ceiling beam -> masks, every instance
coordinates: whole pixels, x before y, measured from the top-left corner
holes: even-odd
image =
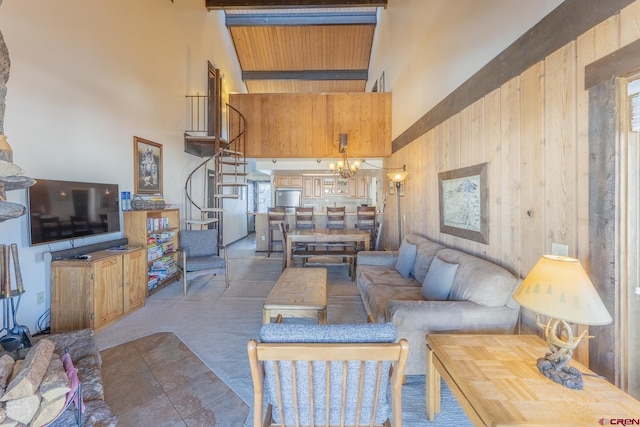
[[[242,74],[242,79],[245,80],[368,80],[368,70],[310,70],[288,71],[244,71]]]
[[[377,25],[377,16],[375,12],[321,13],[276,13],[254,14],[234,14],[231,12],[226,14],[226,26],[230,27],[237,26],[293,26],[316,25]]]
[[[301,7],[305,8],[322,7],[387,7],[388,0],[266,0],[206,0],[206,8],[210,10],[219,9],[232,9],[237,8],[242,9],[269,8],[267,9],[280,8],[292,8]]]

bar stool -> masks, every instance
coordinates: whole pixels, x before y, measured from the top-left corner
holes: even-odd
[[[274,232],[280,229],[279,223],[285,221],[286,221],[286,211],[284,207],[268,207],[268,228],[269,232],[268,251],[267,257],[269,257],[271,252],[273,251],[273,245],[277,244],[281,245],[282,243],[278,239],[274,239]],[[283,247],[283,254],[285,250]]]
[[[327,207],[327,227],[325,228],[332,229],[345,229],[345,207],[343,206],[341,207]]]
[[[295,229],[313,229],[315,228],[313,211],[314,207],[295,207]]]
[[[376,226],[375,217],[376,216],[375,207],[371,206],[357,206],[357,214],[356,227],[361,230],[369,232],[370,236],[370,247],[374,248],[374,238]]]

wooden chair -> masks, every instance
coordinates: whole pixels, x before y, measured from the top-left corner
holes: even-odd
[[[279,244],[279,242],[275,240],[274,235],[274,231],[279,230],[279,223],[286,220],[286,209],[283,207],[269,207],[267,219],[268,223],[268,251],[267,256],[268,258],[273,250],[274,244]],[[285,249],[283,246],[283,253]]]
[[[374,231],[374,242],[375,240],[374,246],[374,250],[379,252],[380,248],[381,237],[383,224],[381,221],[377,221],[379,222],[376,222],[376,227]]]
[[[254,427],[267,426],[339,426],[384,426],[402,427],[401,389],[409,347],[405,338],[396,343],[396,330],[391,323],[317,325],[289,323],[271,323],[261,327],[260,342],[252,338],[247,345],[254,390]],[[267,409],[263,420],[263,400],[266,394]]]
[[[205,229],[203,230],[183,230],[179,232],[179,246],[178,250],[181,251],[182,255],[179,265],[182,275],[183,281],[184,295],[187,295],[188,280],[206,274],[210,274],[213,270],[224,269],[225,275],[225,288],[229,287],[227,255],[226,245],[218,245],[218,229]],[[222,257],[220,251],[224,252]],[[213,276],[217,275],[214,271]]]
[[[361,230],[369,232],[370,236],[370,247],[374,247],[374,234],[376,226],[376,208],[372,206],[358,206],[356,214],[356,227]]]
[[[296,229],[314,229],[315,227],[314,220],[313,207],[295,207],[295,225]]]
[[[343,206],[341,207],[327,207],[327,224],[326,228],[331,229],[345,229],[345,207]]]
[[[286,244],[288,229],[288,225],[283,220],[279,224],[279,229],[281,233],[282,239],[283,253],[282,272],[287,267],[286,262],[287,261]],[[303,259],[303,267],[304,265],[304,258],[301,258],[299,254],[300,250],[293,247],[291,256],[292,262],[298,259]]]

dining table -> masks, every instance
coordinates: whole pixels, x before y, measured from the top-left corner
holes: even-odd
[[[286,246],[286,256],[287,258],[286,265],[290,267],[292,259],[292,250],[294,244],[301,243],[314,244],[351,243],[361,243],[366,251],[370,250],[370,241],[371,235],[369,231],[361,230],[357,228],[331,229],[326,228],[318,229],[303,229],[293,230],[287,233]]]

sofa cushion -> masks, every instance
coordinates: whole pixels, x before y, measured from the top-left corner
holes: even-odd
[[[417,249],[415,245],[403,240],[400,246],[399,251],[398,258],[396,262],[395,267],[396,271],[401,275],[406,278],[408,278],[413,268],[415,262]]]
[[[440,259],[436,256],[433,260],[424,281],[421,289],[421,293],[424,298],[430,300],[438,300],[442,301],[447,300],[453,285],[456,272],[458,268],[458,264],[448,263]]]
[[[417,301],[425,301],[421,294],[421,288],[413,286],[409,287],[397,286],[371,285],[364,293],[361,292],[362,299],[368,314],[372,315],[377,323],[387,322],[387,303],[392,300]]]
[[[437,257],[446,262],[459,264],[449,298],[450,300],[471,301],[484,306],[493,307],[504,306],[509,300],[518,282],[515,276],[505,269],[496,264],[469,254],[453,249],[443,249],[438,252]]]
[[[357,266],[357,284],[359,288],[366,288],[371,285],[402,286],[412,286],[419,287],[422,285],[411,277],[407,278],[400,276],[393,266],[389,267],[367,265]]]
[[[415,262],[411,274],[420,284],[422,284],[430,267],[432,260],[438,251],[446,247],[421,236],[409,234],[405,237],[408,242],[416,245],[417,250]]]

